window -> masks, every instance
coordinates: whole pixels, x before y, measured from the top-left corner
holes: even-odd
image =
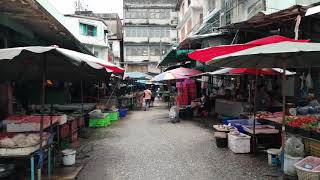
[[[97,36],[97,27],[95,26],[82,23],[80,23],[80,34],[86,36]]]
[[[231,24],[232,12],[232,10],[231,10],[227,12],[226,13],[226,25]]]
[[[148,46],[127,46],[126,49],[126,55],[129,56],[146,56],[150,55],[147,53],[149,52],[148,50]]]
[[[99,55],[98,51],[94,51],[93,53],[95,57],[99,57]]]
[[[201,12],[199,19],[199,24],[202,24],[203,22],[203,14]]]
[[[186,26],[187,32],[188,35],[192,30],[192,22],[190,18],[187,23],[187,28]]]
[[[179,41],[183,41],[185,38],[185,28],[182,28],[181,32],[180,30],[180,36],[181,40]]]
[[[148,37],[152,38],[159,37],[157,38],[164,37],[170,37],[170,27],[146,27],[140,26],[142,27],[126,27],[125,29],[125,33],[126,37]]]
[[[216,8],[216,0],[210,0],[209,3],[209,10],[212,11]]]

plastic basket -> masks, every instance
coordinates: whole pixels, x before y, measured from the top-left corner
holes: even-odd
[[[310,139],[304,139],[305,154],[306,153],[308,155],[319,157],[320,157],[320,142],[318,141],[317,141]]]
[[[231,120],[235,120],[238,118],[234,117],[223,116],[219,116],[218,119],[219,120],[222,122],[224,123],[222,124],[228,124],[228,122],[226,121]]]
[[[107,118],[101,119],[94,119],[90,118],[89,123],[89,127],[95,128],[98,127],[107,127],[109,124],[109,120]]]
[[[122,118],[126,116],[128,111],[128,109],[120,109],[118,111],[119,113],[119,117]]]
[[[320,178],[320,158],[315,157],[311,156],[308,156],[294,165],[297,171],[298,179],[301,180],[319,180]],[[308,165],[311,168],[307,168]]]
[[[115,112],[109,112],[107,116],[107,119],[110,121],[117,121],[119,118],[119,112],[117,111]]]

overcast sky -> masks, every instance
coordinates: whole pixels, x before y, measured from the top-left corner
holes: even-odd
[[[117,13],[119,14],[120,18],[122,18],[123,10],[123,0],[81,0],[81,3],[83,7],[96,13]],[[49,0],[53,6],[54,6],[63,14],[70,14],[74,13],[75,9],[75,1],[79,1],[77,0]]]

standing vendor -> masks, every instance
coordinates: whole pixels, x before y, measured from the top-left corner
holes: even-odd
[[[309,103],[309,105],[313,107],[320,106],[319,102],[318,102],[317,98],[316,98],[314,93],[309,93],[308,97]]]
[[[270,101],[271,101],[270,97],[267,92],[266,92],[264,87],[263,85],[259,85],[257,88],[257,94],[256,92],[255,102],[256,110],[259,111],[267,111],[269,109],[270,105]]]

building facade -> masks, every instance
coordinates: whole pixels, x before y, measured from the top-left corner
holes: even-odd
[[[181,42],[192,33],[193,30],[196,29],[202,24],[203,20],[203,11],[204,5],[203,0],[178,0],[177,4],[176,5],[176,9],[178,12],[179,16],[179,20],[178,24],[177,29],[179,36],[179,41]]]
[[[108,27],[106,23],[101,18],[91,17],[82,15],[78,15],[77,14],[73,15],[65,15],[66,19],[65,20],[68,28],[70,32],[72,32],[75,37],[89,49],[90,49],[93,54],[97,57],[104,60],[111,61],[109,57],[108,56]]]
[[[177,42],[177,33],[176,29],[177,21],[177,14],[175,11],[176,0],[124,0],[124,58],[125,66],[127,71],[135,71],[155,73],[159,73],[161,71],[156,66],[163,56],[173,43]]]
[[[123,28],[121,20],[118,14],[116,13],[94,13],[91,11],[76,11],[76,14],[86,16],[99,18],[103,20],[106,25],[107,23],[109,33],[108,34],[108,44],[109,48],[108,51],[108,55],[109,61],[110,61],[119,66],[124,66],[123,53]]]

